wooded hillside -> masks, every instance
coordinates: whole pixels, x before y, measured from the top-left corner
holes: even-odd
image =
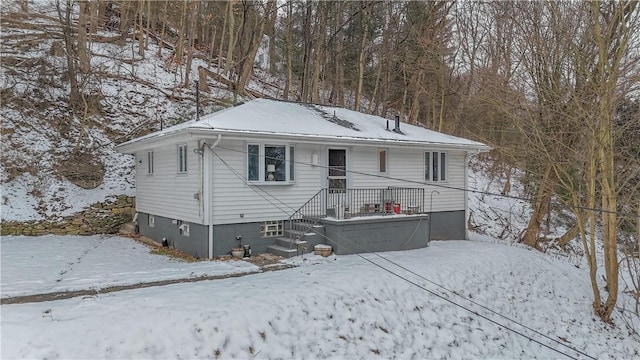
[[[604,242],[607,296],[593,273],[595,311],[607,321],[616,301],[619,241],[632,250],[640,209],[640,11],[635,1],[577,2],[529,2],[245,1],[210,1],[10,0],[2,3],[2,158],[3,206],[34,208],[33,218],[58,215],[75,208],[68,199],[85,194],[64,185],[67,180],[84,189],[102,188],[100,195],[132,191],[132,165],[129,159],[113,152],[114,144],[195,117],[196,80],[201,94],[201,110],[204,114],[243,100],[262,96],[342,106],[387,117],[399,114],[404,121],[483,141],[494,147],[492,171],[508,180],[520,169],[534,212],[519,241],[542,250],[553,240],[559,247],[579,237],[594,269],[599,267],[595,257],[596,239]],[[543,235],[544,223],[561,211],[568,215],[571,230],[559,239],[548,239]],[[37,203],[18,204],[22,196],[30,195]]]

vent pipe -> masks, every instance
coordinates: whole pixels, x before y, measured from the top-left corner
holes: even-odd
[[[397,115],[395,117],[395,126],[394,131],[396,132],[400,132],[400,117],[401,116]]]
[[[386,124],[386,129],[388,132],[389,128],[389,122],[387,119]]]

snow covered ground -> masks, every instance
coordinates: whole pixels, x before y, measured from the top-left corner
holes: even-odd
[[[430,248],[399,252],[364,255],[379,267],[355,255],[332,257],[320,264],[298,258],[290,261],[300,267],[242,277],[133,290],[51,302],[2,306],[2,358],[265,358],[537,358],[544,359],[565,357],[552,349],[580,358],[625,359],[639,356],[639,343],[620,326],[611,329],[593,318],[590,287],[585,269],[531,250],[473,239],[469,241],[433,242]],[[96,238],[91,241],[100,249],[91,260],[86,257],[79,264],[97,262],[85,271],[96,279],[107,279],[121,267],[133,270],[131,260],[110,258],[111,262],[99,257],[124,246],[116,238],[104,239]],[[38,278],[47,267],[20,267],[23,258],[5,257],[5,242],[24,242],[28,239],[3,238],[2,285],[17,291],[6,271],[14,276],[24,271],[19,281]],[[163,270],[138,253],[140,274]],[[496,325],[448,301],[470,309],[501,324]],[[468,301],[469,299],[515,321],[509,321]],[[64,269],[65,262],[49,263],[53,269]],[[415,286],[381,268],[385,268],[415,283]],[[534,339],[517,335],[506,328],[513,329]],[[579,354],[563,345],[573,347],[584,353]],[[177,266],[167,260],[166,267]],[[42,277],[51,278],[46,270]]]
[[[0,293],[3,298],[10,297],[73,290],[98,289],[116,285],[125,285],[162,280],[230,274],[257,271],[258,267],[244,261],[208,261],[189,263],[150,253],[150,248],[131,239],[115,236],[61,236],[50,235],[38,237],[11,236],[0,239],[1,257]]]

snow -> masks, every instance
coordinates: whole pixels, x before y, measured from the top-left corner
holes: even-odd
[[[337,139],[355,141],[367,141],[423,145],[434,145],[466,148],[470,150],[489,150],[486,145],[470,140],[441,133],[417,126],[402,123],[400,128],[403,134],[387,130],[387,121],[394,128],[395,121],[342,108],[266,99],[256,99],[251,101],[204,116],[198,121],[193,120],[130,141],[121,145],[125,149],[134,144],[191,130],[205,130],[213,133],[231,133],[258,134],[267,136],[280,135],[313,139]]]
[[[74,290],[99,289],[111,286],[126,285],[163,280],[232,274],[259,271],[258,267],[244,261],[207,261],[190,263],[152,254],[147,246],[130,239],[116,236],[62,236],[49,235],[40,237],[10,236],[1,238],[1,272],[0,291],[2,298]]]
[[[638,357],[638,343],[621,327],[608,327],[593,317],[587,271],[535,251],[477,240],[434,242],[429,248],[379,254],[332,256],[319,262],[314,255],[289,260],[300,267],[235,278],[155,287],[50,302],[2,306],[2,358],[264,358],[539,358],[563,358],[560,354],[507,330],[511,328],[571,356],[585,357],[562,345],[570,346],[596,358],[617,359]],[[501,323],[497,326],[445,300],[451,301]],[[368,262],[365,258],[429,290],[425,291]],[[511,322],[468,301],[483,305],[515,321]],[[9,269],[21,261],[12,257],[2,260]],[[119,271],[120,262],[113,262],[110,271]],[[36,274],[41,268],[23,269]],[[521,323],[545,336],[516,324]]]

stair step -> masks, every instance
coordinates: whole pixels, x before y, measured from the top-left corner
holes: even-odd
[[[289,248],[278,245],[271,245],[267,247],[267,251],[272,254],[286,258],[296,257],[297,253],[298,253],[296,248],[289,249]]]
[[[295,249],[295,246],[294,241],[296,240],[293,240],[287,237],[277,237],[274,245],[281,246],[281,247],[290,248],[290,247]]]
[[[302,239],[306,236],[314,236],[317,234],[314,232],[309,231],[291,230],[286,230],[287,233],[290,234],[290,237],[295,240],[297,236],[301,239]]]

